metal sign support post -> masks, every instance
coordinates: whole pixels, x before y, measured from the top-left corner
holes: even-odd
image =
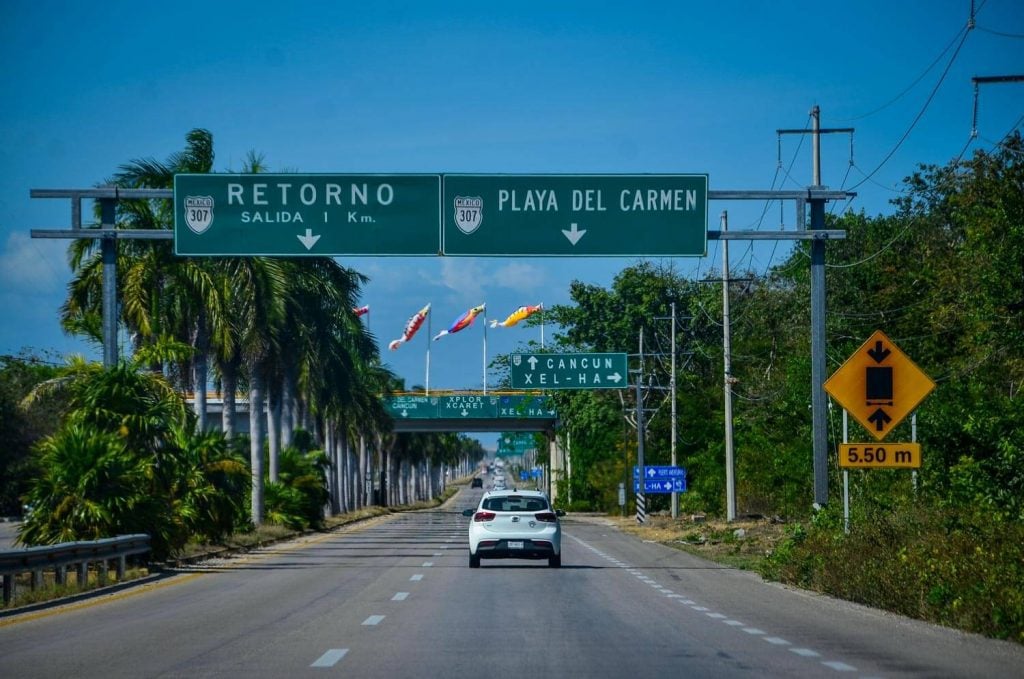
[[[101,240],[101,251],[103,276],[102,281],[102,321],[103,343],[103,364],[106,369],[114,367],[118,360],[117,335],[117,272],[116,268],[117,252],[116,240],[112,237],[106,237]],[[101,229],[114,229],[116,220],[116,199],[100,199],[101,213]]]
[[[638,447],[637,458],[639,468],[643,479],[644,461],[644,441],[645,437],[642,389],[643,373],[643,328],[641,328],[639,338],[639,354],[640,366],[637,376],[636,386]],[[642,481],[636,493],[636,523],[643,525],[646,521],[646,511],[645,490]]]
[[[729,292],[729,264],[728,241],[722,242],[723,284],[723,327],[724,385],[725,454],[727,493],[727,520],[730,522],[736,520],[735,473],[732,410],[731,346]],[[728,222],[727,212],[723,211],[721,217],[722,232],[726,233]]]
[[[844,533],[849,534],[850,507],[849,500],[849,470],[844,468],[843,471],[843,492],[844,514]],[[848,412],[844,407],[843,412],[843,432],[842,439],[844,444],[848,442]]]

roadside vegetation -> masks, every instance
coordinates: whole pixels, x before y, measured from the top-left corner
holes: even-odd
[[[366,277],[327,258],[190,258],[174,256],[171,241],[117,241],[119,327],[130,340],[117,365],[108,368],[74,357],[60,363],[31,353],[0,357],[0,509],[7,516],[24,515],[18,541],[29,546],[144,532],[152,536],[152,559],[159,562],[183,553],[190,544],[215,545],[243,541],[236,536],[250,534],[256,542],[271,525],[295,532],[323,528],[331,517],[358,514],[373,505],[412,505],[440,495],[451,468],[484,457],[479,442],[454,434],[394,435],[379,394],[404,387],[381,363],[375,341],[353,311]],[[80,239],[68,246],[73,277],[60,315],[64,330],[101,345],[102,256],[94,239]],[[207,130],[195,129],[187,134],[184,149],[163,161],[147,158],[128,161],[100,185],[135,189],[171,188],[175,173],[214,171],[214,140]],[[168,199],[119,200],[115,216],[117,228],[170,230],[174,210]],[[250,410],[248,434],[236,431],[235,396],[245,392]],[[211,386],[223,397],[219,427],[213,423],[206,394]],[[251,152],[240,171],[266,172],[262,157]],[[370,470],[384,472],[367,484]]]
[[[725,516],[725,481],[721,274],[707,270],[708,283],[686,279],[668,264],[641,263],[622,270],[609,288],[578,282],[571,289],[572,303],[547,310],[545,321],[562,327],[548,351],[636,352],[641,329],[644,336],[647,426],[646,464],[670,463],[670,315],[673,302],[680,320],[677,336],[678,461],[687,471],[688,491],[680,496],[681,516],[707,515],[708,525],[676,521],[665,541],[721,559],[735,559],[771,578],[936,622],[1024,643],[1023,545],[1024,503],[1024,291],[1024,145],[1016,131],[996,149],[944,167],[928,166],[908,179],[889,216],[837,211],[827,217],[827,227],[846,230],[847,238],[826,247],[828,374],[834,372],[874,330],[883,330],[938,386],[917,409],[917,440],[922,444],[923,464],[919,470],[851,470],[851,532],[845,534],[842,518],[842,478],[836,463],[842,420],[840,406],[829,408],[830,505],[814,510],[811,444],[809,285],[808,248],[799,245],[762,273],[734,269],[730,286],[736,489],[739,516],[769,527],[777,535],[733,539],[731,523],[717,536],[708,528]],[[573,498],[571,509],[618,513],[618,484],[632,488],[632,466],[636,464],[635,391],[553,392],[571,444],[573,477],[559,491]],[[668,512],[668,495],[647,495],[650,515]],[[850,441],[874,441],[851,417]],[[909,418],[887,440],[911,441]]]
[[[779,580],[944,624],[1024,643],[1024,426],[1024,144],[1016,131],[994,149],[945,166],[927,166],[907,179],[890,215],[870,216],[833,206],[826,225],[848,235],[826,247],[828,373],[832,373],[874,330],[882,330],[938,384],[918,409],[916,436],[924,455],[919,471],[850,471],[850,533],[845,532],[835,446],[841,439],[841,409],[829,409],[830,505],[813,509],[810,395],[809,251],[805,244],[779,251],[766,266],[739,255],[730,285],[736,489],[740,522],[726,524],[721,274],[705,269],[707,281],[685,278],[669,263],[641,262],[622,269],[608,288],[576,280],[570,287],[571,303],[545,309],[543,323],[560,328],[542,351],[636,352],[643,331],[647,465],[670,463],[671,310],[676,309],[678,460],[687,471],[688,491],[680,496],[681,516],[705,515],[706,524],[658,518],[670,541]],[[78,360],[56,367],[32,355],[0,358],[0,496],[5,514],[29,505],[21,540],[31,545],[141,531],[152,534],[157,559],[182,553],[189,544],[216,544],[271,524],[293,531],[323,527],[332,518],[380,505],[412,505],[440,494],[444,466],[484,457],[477,442],[448,434],[393,435],[378,395],[403,386],[382,364],[373,339],[352,311],[366,277],[329,259],[177,258],[167,242],[118,241],[120,323],[132,339],[122,363],[108,371]],[[630,488],[637,457],[635,390],[553,391],[564,447],[571,450],[572,478],[559,480],[558,497],[573,499],[567,510],[619,513],[618,485]],[[94,241],[71,245],[72,281],[62,315],[66,331],[99,340],[101,261]],[[128,162],[107,182],[127,188],[169,188],[175,172],[213,171],[213,136],[194,129],[183,151],[164,162],[147,159]],[[173,213],[166,199],[119,202],[117,224],[129,228],[169,229]],[[248,437],[232,430],[235,391],[248,393],[255,412]],[[224,396],[222,431],[210,433],[204,389],[212,381]],[[367,468],[384,469],[389,481],[375,499],[361,481]],[[651,516],[668,511],[668,496],[648,496]],[[911,441],[910,423],[904,421],[887,440]],[[241,171],[265,171],[262,157],[251,154]],[[851,422],[850,441],[873,439]]]

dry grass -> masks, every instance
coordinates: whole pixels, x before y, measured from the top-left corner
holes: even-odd
[[[646,524],[640,527],[633,517],[608,517],[612,522],[625,532],[687,552],[715,562],[747,570],[756,570],[759,564],[784,536],[784,526],[767,520],[753,520],[747,519],[728,522],[724,520],[709,518],[701,522],[695,521],[689,516],[674,519],[670,517],[650,516]]]

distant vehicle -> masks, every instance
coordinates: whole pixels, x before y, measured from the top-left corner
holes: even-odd
[[[559,518],[565,514],[562,510],[552,510],[547,496],[541,491],[502,490],[485,493],[476,510],[468,509],[463,512],[464,517],[472,517],[469,527],[469,568],[478,568],[482,559],[518,558],[523,559],[547,559],[549,567],[561,567],[561,526]]]
[[[471,482],[471,488],[483,488],[483,479],[479,477],[474,477]]]

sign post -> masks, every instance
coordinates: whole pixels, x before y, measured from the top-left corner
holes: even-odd
[[[916,469],[921,466],[921,447],[916,441],[916,428],[913,437],[915,442],[881,444],[848,442],[848,414],[852,414],[877,441],[882,441],[935,387],[934,382],[922,371],[881,331],[876,331],[824,384],[824,389],[843,406],[843,441],[839,448],[839,466],[843,469],[844,497],[844,531],[849,533],[849,468],[875,469],[880,468],[903,468]]]

